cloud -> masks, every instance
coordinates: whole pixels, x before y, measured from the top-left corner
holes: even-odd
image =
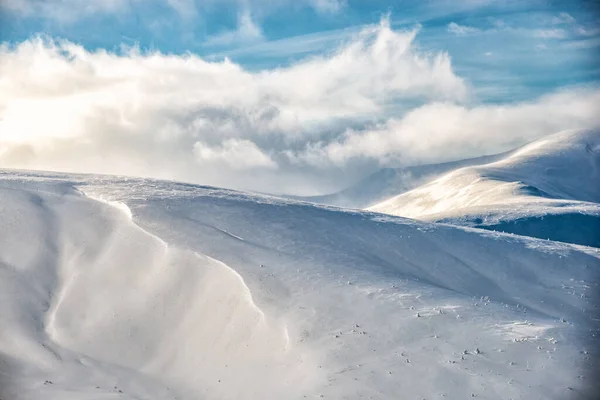
[[[569,41],[563,45],[567,48],[574,49],[592,49],[600,47],[600,37],[589,37],[584,39]]]
[[[10,12],[13,17],[22,18],[34,17],[52,21],[56,21],[62,24],[75,22],[86,17],[91,17],[101,14],[114,15],[134,11],[141,7],[153,6],[160,11],[165,4],[175,11],[182,19],[188,19],[196,17],[200,11],[214,10],[215,6],[235,7],[240,9],[242,15],[247,9],[266,15],[291,4],[311,7],[320,13],[335,13],[346,7],[346,0],[301,0],[300,2],[287,0],[158,0],[25,0],[8,0],[0,2],[0,15],[4,12]]]
[[[196,16],[198,12],[196,5],[194,0],[167,0],[167,4],[177,12],[181,16],[186,19],[190,19]]]
[[[445,52],[423,53],[414,42],[419,30],[393,31],[385,18],[379,24],[368,26],[331,53],[298,61],[289,66],[252,72],[228,60],[208,61],[190,53],[182,56],[142,52],[135,47],[115,53],[103,50],[89,51],[71,42],[39,37],[14,45],[0,45],[0,167],[8,167],[125,174],[178,179],[213,185],[265,191],[305,193],[332,190],[349,183],[355,172],[363,174],[381,165],[459,158],[500,150],[560,129],[598,124],[592,105],[599,101],[597,89],[575,90],[513,106],[473,105],[469,84],[455,74],[450,57]]]
[[[251,168],[266,168],[273,169],[277,168],[277,164],[254,143],[248,140],[242,139],[227,139],[219,146],[215,148],[210,147],[201,142],[196,142],[193,147],[193,152],[196,158],[199,163],[222,163],[235,170],[243,170]]]
[[[311,146],[295,156],[307,162],[330,163],[342,165],[355,158],[369,158],[377,160],[382,164],[414,163],[433,162],[454,160],[469,155],[490,154],[510,149],[553,132],[575,128],[600,127],[600,118],[596,104],[600,104],[600,89],[596,87],[565,90],[533,101],[508,105],[491,105],[467,106],[443,102],[433,102],[412,110],[402,118],[392,118],[369,129],[358,131],[349,129],[335,141],[318,146]]]
[[[454,22],[452,22],[448,24],[447,28],[448,32],[452,33],[459,36],[467,35],[481,32],[481,30],[477,28],[469,26],[460,25]]]
[[[535,37],[547,39],[561,39],[566,37],[566,32],[562,29],[535,29],[537,30],[533,30],[533,36]]]
[[[212,54],[208,57],[213,60],[225,57],[239,57],[250,56],[259,57],[263,59],[295,56],[303,54],[320,53],[334,49],[342,43],[347,41],[354,35],[361,31],[361,26],[307,34],[274,40],[264,41],[250,45],[227,50]]]
[[[594,27],[594,28],[579,26],[575,28],[576,35],[577,34],[581,36],[595,36],[600,35],[600,28]]]
[[[317,11],[327,13],[335,13],[339,11],[346,6],[346,0],[311,0],[312,5]]]
[[[552,23],[556,25],[565,24],[572,24],[576,22],[575,18],[574,18],[569,14],[565,12],[561,12],[558,16],[553,17],[551,20]]]
[[[558,16],[553,17],[550,21],[551,25],[547,23],[527,26],[521,26],[517,27],[509,25],[504,20],[490,19],[491,28],[479,28],[471,26],[463,25],[452,22],[447,25],[447,31],[457,36],[465,36],[477,34],[514,34],[527,36],[544,39],[564,39],[573,35],[586,36],[593,36],[598,33],[598,29],[589,27],[585,27],[577,24],[575,19],[566,13],[562,13]],[[563,27],[556,27],[556,25],[563,25]]]
[[[67,23],[72,22],[84,16],[89,16],[99,14],[114,14],[123,11],[140,2],[140,0],[105,0],[101,1],[97,0],[84,1],[74,0],[12,0],[0,2],[0,13],[7,11],[21,17],[39,17],[50,20],[55,20],[62,23]],[[175,2],[186,1],[184,0],[169,0]]]
[[[260,27],[253,20],[249,10],[244,10],[238,17],[238,25],[236,30],[222,32],[216,35],[209,37],[203,44],[207,46],[226,46],[234,44],[247,44],[264,40],[263,32]]]

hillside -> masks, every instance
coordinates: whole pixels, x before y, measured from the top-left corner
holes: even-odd
[[[373,211],[419,219],[471,226],[600,247],[600,150],[600,130],[578,130],[562,132],[534,142],[510,153],[500,160],[484,165],[457,169],[425,185],[386,200],[369,208]]]
[[[492,162],[502,158],[505,154],[499,154],[437,164],[418,165],[399,168],[383,168],[345,189],[335,193],[318,196],[287,196],[295,199],[320,204],[330,205],[347,208],[365,208],[378,203],[388,198],[405,192],[431,181],[448,172],[461,167],[484,164]]]
[[[496,398],[535,399],[593,398],[591,387],[597,351],[597,292],[600,275],[600,253],[595,249],[492,232],[420,222],[368,212],[349,211],[216,188],[144,179],[4,171],[0,176],[0,220],[7,233],[0,242],[0,397],[6,399],[211,399],[317,398],[348,399]]]

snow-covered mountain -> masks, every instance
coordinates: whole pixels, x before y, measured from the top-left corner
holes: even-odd
[[[431,181],[448,172],[462,167],[486,164],[503,158],[505,153],[500,154],[467,159],[437,164],[430,164],[411,166],[399,168],[383,168],[345,189],[331,194],[316,196],[287,196],[287,197],[308,202],[350,208],[367,208],[391,197],[408,191]]]
[[[223,189],[145,179],[5,171],[0,176],[0,220],[4,229],[0,246],[0,399],[433,399],[442,398],[593,399],[594,365],[599,355],[595,341],[598,334],[597,292],[600,275],[599,249],[474,229],[429,223],[368,212],[344,210]],[[556,170],[557,183],[538,187],[547,194],[567,194],[576,188]],[[590,187],[575,200],[592,201],[597,192]]]
[[[425,185],[386,200],[369,208],[373,211],[426,220],[471,226],[600,247],[600,130],[574,130],[559,133],[539,140],[507,154],[504,158],[488,164],[457,169]]]

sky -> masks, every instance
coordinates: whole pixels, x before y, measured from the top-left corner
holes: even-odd
[[[415,0],[411,1],[281,0],[0,0],[0,167],[105,173],[154,177],[255,191],[310,195],[337,191],[381,168],[441,162],[505,151],[564,129],[600,127],[600,13],[594,1],[504,0]]]

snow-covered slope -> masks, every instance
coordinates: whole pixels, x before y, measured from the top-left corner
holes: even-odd
[[[437,164],[430,164],[411,166],[399,168],[384,168],[374,173],[345,189],[335,193],[318,196],[286,196],[299,200],[320,204],[330,205],[347,208],[355,208],[362,209],[378,203],[388,198],[405,192],[429,182],[446,173],[455,169],[469,166],[486,164],[501,159],[506,153],[496,155],[486,156]]]
[[[373,211],[414,218],[474,226],[600,247],[600,149],[600,130],[577,130],[558,133],[532,143],[512,152],[501,160],[485,165],[457,169],[425,185],[389,199],[369,208]]]
[[[151,180],[4,171],[0,177],[0,220],[4,229],[0,244],[0,399],[420,399],[424,398],[537,399],[592,398],[594,363],[599,355],[594,341],[598,333],[597,292],[600,275],[600,254],[596,249],[484,231],[414,221],[366,212],[348,211],[221,189]]]

